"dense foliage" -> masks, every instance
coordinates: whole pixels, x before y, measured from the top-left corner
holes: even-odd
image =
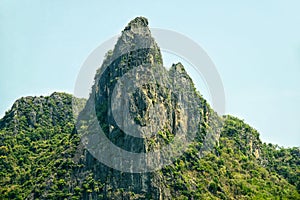
[[[48,97],[30,97],[19,99],[1,121],[0,142],[0,199],[51,199],[66,198],[79,199],[84,197],[88,198],[88,194],[95,191],[100,194],[97,198],[101,198],[101,190],[103,183],[95,179],[94,174],[89,172],[80,182],[72,182],[74,171],[85,167],[75,162],[74,158],[80,140],[77,136],[72,118],[67,116],[72,116],[72,96],[61,93],[56,93]],[[275,145],[261,143],[258,133],[248,125],[236,118],[227,115],[224,119],[224,125],[219,142],[215,149],[202,158],[198,157],[198,148],[202,145],[199,141],[192,144],[184,156],[159,172],[166,180],[165,186],[169,188],[173,197],[179,199],[296,199],[300,199],[299,177],[300,171],[299,148],[280,148]],[[120,187],[120,192],[124,191]]]
[[[198,155],[198,151],[196,147],[201,144],[194,143],[182,159],[177,160],[173,165],[169,166],[162,170],[163,174],[167,176],[171,188],[175,195],[179,199],[189,199],[193,198],[198,199],[300,199],[299,188],[298,193],[294,184],[289,184],[287,180],[276,171],[263,167],[260,163],[260,158],[262,155],[255,155],[255,151],[252,146],[256,142],[260,145],[264,146],[266,144],[261,144],[256,131],[242,121],[236,118],[230,116],[226,116],[224,125],[219,142],[214,152],[208,154],[199,160]],[[286,167],[287,173],[292,173],[294,167]],[[272,163],[277,166],[283,165],[276,161]],[[276,154],[276,151],[268,151],[267,154]],[[246,140],[246,138],[252,138],[257,141]],[[297,167],[299,172],[299,163],[293,166]]]
[[[67,183],[70,178],[70,174],[73,163],[71,155],[74,155],[79,139],[74,133],[74,124],[72,116],[72,96],[67,94],[59,93],[55,93],[48,97],[28,97],[19,99],[0,122],[1,126],[0,137],[0,199],[14,199],[37,198],[46,193],[48,198],[53,197],[68,196],[69,191],[61,190],[63,185]]]

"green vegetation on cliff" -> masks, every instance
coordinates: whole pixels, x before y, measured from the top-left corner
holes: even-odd
[[[0,121],[0,199],[300,199],[300,148],[283,148],[262,142],[257,131],[241,120],[232,116],[218,116],[210,107],[204,98],[196,91],[192,80],[186,72],[182,63],[174,64],[169,71],[163,68],[160,50],[151,35],[146,18],[138,17],[130,22],[124,30],[113,51],[109,52],[103,64],[106,68],[97,71],[90,98],[86,101],[64,93],[55,93],[46,97],[25,97],[18,100]],[[89,130],[88,118],[90,109],[95,110],[99,122],[108,138],[116,145],[128,151],[147,152],[155,150],[172,143],[179,129],[191,130],[190,127],[197,127],[195,137],[184,153],[171,164],[157,171],[144,173],[134,173],[122,172],[108,167],[94,158],[81,142],[79,129]],[[111,101],[113,89],[120,78],[126,73],[141,65],[148,65],[146,72],[153,75],[155,70],[162,75],[159,83],[174,84],[173,88],[166,88],[156,82],[139,85],[134,85],[138,88],[129,96],[129,116],[122,122],[135,125],[141,130],[151,124],[156,131],[146,138],[135,138],[124,133],[117,125],[112,115]],[[179,99],[186,105],[190,105],[188,114],[178,104]],[[147,44],[149,48],[134,49],[138,43]],[[78,110],[73,110],[72,101],[79,105]],[[74,116],[83,119],[78,126]],[[190,134],[187,130],[183,137],[188,138]],[[123,91],[121,87],[117,92],[121,95]],[[181,91],[177,94],[174,90]],[[95,100],[95,105],[90,103]],[[153,105],[159,105],[158,109]]]
[[[18,100],[11,109],[0,122],[1,126],[0,137],[0,195],[1,199],[49,199],[66,198],[75,199],[88,198],[92,196],[101,199],[105,182],[96,179],[96,174],[87,166],[82,166],[87,163],[76,163],[74,157],[79,146],[80,140],[76,133],[73,119],[67,117],[72,115],[72,96],[61,93],[56,93],[48,97],[26,97]],[[194,142],[185,154],[171,165],[164,168],[158,174],[163,177],[162,187],[168,188],[170,197],[180,199],[283,199],[300,199],[299,176],[300,169],[299,148],[279,148],[274,145],[262,143],[256,130],[238,119],[230,116],[224,116],[224,123],[219,142],[212,151],[202,158],[198,157],[198,147],[202,142]],[[119,188],[114,195],[124,195],[133,198],[140,196],[123,188]],[[75,177],[78,171],[85,169],[85,175],[81,177]]]

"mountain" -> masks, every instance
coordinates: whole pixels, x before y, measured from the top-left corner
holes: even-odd
[[[259,137],[259,133],[243,121],[232,116],[218,116],[196,89],[191,79],[181,63],[173,64],[169,70],[164,67],[160,50],[148,27],[148,19],[138,16],[125,27],[113,50],[108,52],[102,65],[97,72],[89,99],[78,99],[66,93],[54,93],[47,97],[25,97],[18,100],[0,121],[0,199],[7,199],[300,199],[300,149],[296,147],[292,148],[281,148],[276,145],[263,143]],[[123,158],[124,152],[133,152],[130,157]],[[121,148],[126,151],[114,151]],[[132,155],[144,155],[139,158]],[[110,140],[105,141],[103,135]]]

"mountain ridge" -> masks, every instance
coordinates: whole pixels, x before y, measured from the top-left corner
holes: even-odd
[[[274,159],[271,159],[273,166],[269,167],[265,164],[256,158],[251,154],[247,153],[247,145],[248,143],[245,139],[244,144],[244,146],[241,144],[241,140],[235,138],[237,133],[241,130],[235,128],[236,124],[230,123],[227,125],[232,127],[225,127],[226,131],[221,134],[221,141],[215,150],[214,154],[218,155],[219,153],[217,152],[224,151],[219,149],[220,145],[220,143],[224,140],[227,147],[225,152],[231,152],[230,147],[235,151],[237,151],[232,155],[234,155],[239,152],[243,152],[243,154],[241,155],[247,156],[245,155],[256,159],[249,159],[259,163],[260,163],[261,166],[264,166],[264,171],[262,171],[266,174],[264,176],[269,173],[268,170],[274,169],[279,167],[279,170],[275,170],[273,171],[273,175],[274,177],[274,173],[280,173],[280,168],[284,168],[284,164],[282,167],[282,162],[278,160]],[[293,167],[296,167],[295,171],[294,170],[290,165],[289,167],[293,169],[296,173],[298,168],[298,176],[299,174],[299,158],[297,161],[297,159],[299,155],[299,148],[279,148],[275,146],[277,145],[263,144],[259,144],[266,148],[274,149],[271,151],[264,151],[263,155],[264,154],[270,154],[269,157],[273,157],[274,156],[280,158],[285,158],[283,157],[289,158],[291,153],[291,152],[295,151],[296,156],[297,157],[293,156],[295,160],[296,165]],[[23,187],[18,189],[15,186],[13,190],[9,190],[8,186],[10,185],[5,182],[2,181],[6,179],[1,179],[1,189],[2,187],[0,194],[3,198],[13,197],[17,199],[19,195],[24,198],[25,197],[29,198],[30,194],[31,193],[26,193],[24,188],[28,187],[26,183],[24,186],[24,181],[19,180],[19,182],[18,179],[14,180],[18,182],[21,184],[23,183]],[[1,164],[3,167],[3,157],[4,155],[8,156],[12,154],[9,146],[6,151],[5,149],[7,148],[4,148],[3,144],[7,144],[5,146],[9,145],[8,141],[7,143],[2,139],[6,138],[6,140],[10,141],[8,137],[10,133],[13,134],[13,130],[8,130],[10,126],[6,126],[4,130],[2,126],[0,131],[1,135],[1,152]],[[209,154],[208,157],[203,158],[207,161],[202,163],[203,164],[198,167],[203,167],[198,169],[198,171],[207,170],[206,168],[211,168],[206,165],[206,164],[209,160],[213,158],[216,159],[214,155]],[[38,138],[42,136],[40,136],[32,135],[32,131],[28,131],[28,132],[25,131],[26,135],[30,135],[32,138],[28,139],[31,141],[37,141],[41,140],[42,141],[46,139]],[[49,191],[50,194],[43,196],[49,198],[53,198],[57,195],[59,196],[63,196],[67,197],[69,193],[63,194],[59,193],[55,193],[55,196],[51,196]],[[78,194],[74,191],[80,190],[79,191],[84,193],[82,187],[82,185],[80,188],[76,187],[74,187],[73,191],[72,196]],[[18,136],[21,136],[18,138],[19,142],[24,141],[26,145],[26,142],[25,137],[24,133]],[[70,137],[73,133],[74,125],[72,129],[71,127],[68,132],[65,136],[67,136],[66,138]],[[212,191],[216,190],[213,188],[215,187],[213,183],[208,183],[208,189],[209,187]],[[77,141],[76,145],[80,145],[80,141],[79,138],[75,139],[73,137],[74,141]],[[77,147],[73,146],[73,154],[69,154],[74,156],[76,151]],[[276,175],[280,177],[281,177],[282,180],[287,180],[283,177],[287,175],[281,174],[283,175]],[[55,128],[55,133],[52,137],[57,134],[60,135],[58,131],[59,130]],[[39,191],[33,191],[33,194],[32,198],[39,193],[37,192]],[[241,128],[247,130],[247,129],[252,130],[248,128],[250,127],[242,127],[245,125],[240,125]],[[234,121],[238,118],[231,117],[229,116],[228,118]],[[67,162],[72,161],[71,164],[67,164],[70,166],[74,165],[73,160],[72,162],[73,158]],[[298,187],[298,192],[299,190],[299,183],[298,181],[298,186],[296,182],[293,187]],[[80,198],[84,198],[88,199],[88,196],[84,197],[82,193],[81,192]],[[287,198],[288,194],[282,194],[282,198]],[[220,159],[222,160],[216,161],[215,160],[216,163],[221,162],[225,162],[227,161]],[[293,198],[295,199],[299,198],[299,194],[297,198],[297,192]],[[71,103],[72,99],[70,94],[69,103],[67,103],[67,104]],[[60,179],[59,179],[54,183],[59,185],[59,180],[62,180]],[[237,143],[237,144],[230,146],[231,145],[227,145],[231,143]],[[53,169],[50,171],[55,170],[53,171],[58,171],[61,169]],[[254,130],[257,134],[254,134],[254,138],[258,136],[256,131]],[[240,159],[244,160],[248,158],[243,157]],[[168,168],[164,170],[170,171],[172,170]],[[290,185],[286,182],[285,181],[285,186]],[[83,182],[87,182],[87,178],[86,180],[85,178]],[[48,132],[48,126],[45,131]],[[2,177],[7,174],[0,174],[2,175]],[[86,193],[89,194],[87,191],[89,189],[86,189]],[[5,186],[2,184],[6,183],[7,185]],[[280,196],[279,192],[278,194],[277,193],[278,197]],[[15,107],[11,109],[14,111]],[[241,121],[239,121],[239,123],[244,123]],[[236,145],[237,149],[231,147],[235,147]],[[178,165],[179,167],[180,161],[176,166]],[[257,169],[256,167],[251,170]],[[14,123],[12,120],[10,123]],[[226,148],[224,146],[224,144],[222,148]],[[61,160],[62,164],[67,161],[62,162]],[[16,194],[12,193],[16,191]],[[207,196],[207,198],[212,198],[208,196]],[[72,141],[73,140],[67,139],[68,140]],[[297,177],[297,173],[295,177],[293,178]],[[215,186],[217,187],[216,189],[220,186]],[[24,197],[24,194],[28,194],[26,195]],[[38,127],[34,129],[38,129]],[[22,157],[24,156],[22,153]],[[232,168],[234,169],[233,165]],[[203,193],[207,193],[207,190],[206,192]],[[6,162],[9,163],[9,161]],[[7,151],[6,153],[4,152]],[[211,173],[213,172],[208,172]],[[19,175],[14,175],[17,176]],[[293,186],[288,186],[291,187]]]
[[[29,97],[19,99],[0,121],[0,163],[1,169],[0,178],[0,197],[4,199],[300,199],[300,171],[299,148],[278,148],[271,144],[262,143],[256,130],[237,118],[230,116],[218,116],[206,101],[197,91],[192,81],[181,63],[174,64],[169,71],[164,68],[160,50],[150,32],[147,18],[139,17],[130,22],[123,31],[113,51],[109,52],[101,69],[97,71],[90,98],[86,102],[64,93],[54,93],[48,97]],[[138,173],[121,171],[107,166],[98,160],[81,141],[81,131],[92,130],[89,126],[90,114],[94,109],[98,123],[107,137],[117,146],[129,151],[140,153],[158,150],[173,142],[178,134],[183,142],[193,138],[183,153],[168,165],[153,171]],[[114,89],[126,74],[129,74],[127,80],[135,79],[138,74],[140,81],[143,74],[156,78],[142,84],[128,84],[136,87],[124,98],[124,94],[129,92],[120,88]],[[114,109],[126,107],[130,108],[128,114],[121,114],[127,121],[120,127],[113,115]],[[152,133],[143,138],[134,137],[125,133],[123,129],[137,127],[138,133],[144,131]],[[76,121],[73,116],[74,104],[78,107],[80,122]],[[120,104],[114,99],[127,101],[127,104]],[[195,131],[194,138],[189,132]],[[185,112],[186,107],[190,107],[189,112]],[[113,98],[118,94],[121,98]],[[133,164],[138,167],[138,163]]]

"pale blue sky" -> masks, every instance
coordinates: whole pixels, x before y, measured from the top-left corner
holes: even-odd
[[[110,37],[119,33],[129,20],[137,16],[144,16],[148,18],[151,27],[170,29],[186,35],[203,47],[214,62],[221,76],[225,90],[226,98],[226,109],[227,113],[240,117],[252,126],[259,130],[263,141],[275,143],[286,146],[300,146],[300,126],[298,113],[300,112],[300,16],[299,12],[300,1],[247,1],[193,1],[129,1],[96,1],[54,0],[50,1],[34,0],[26,1],[0,0],[0,115],[10,108],[13,102],[21,96],[34,95],[47,95],[54,91],[61,91],[72,92],[77,74],[82,63],[92,50]]]

